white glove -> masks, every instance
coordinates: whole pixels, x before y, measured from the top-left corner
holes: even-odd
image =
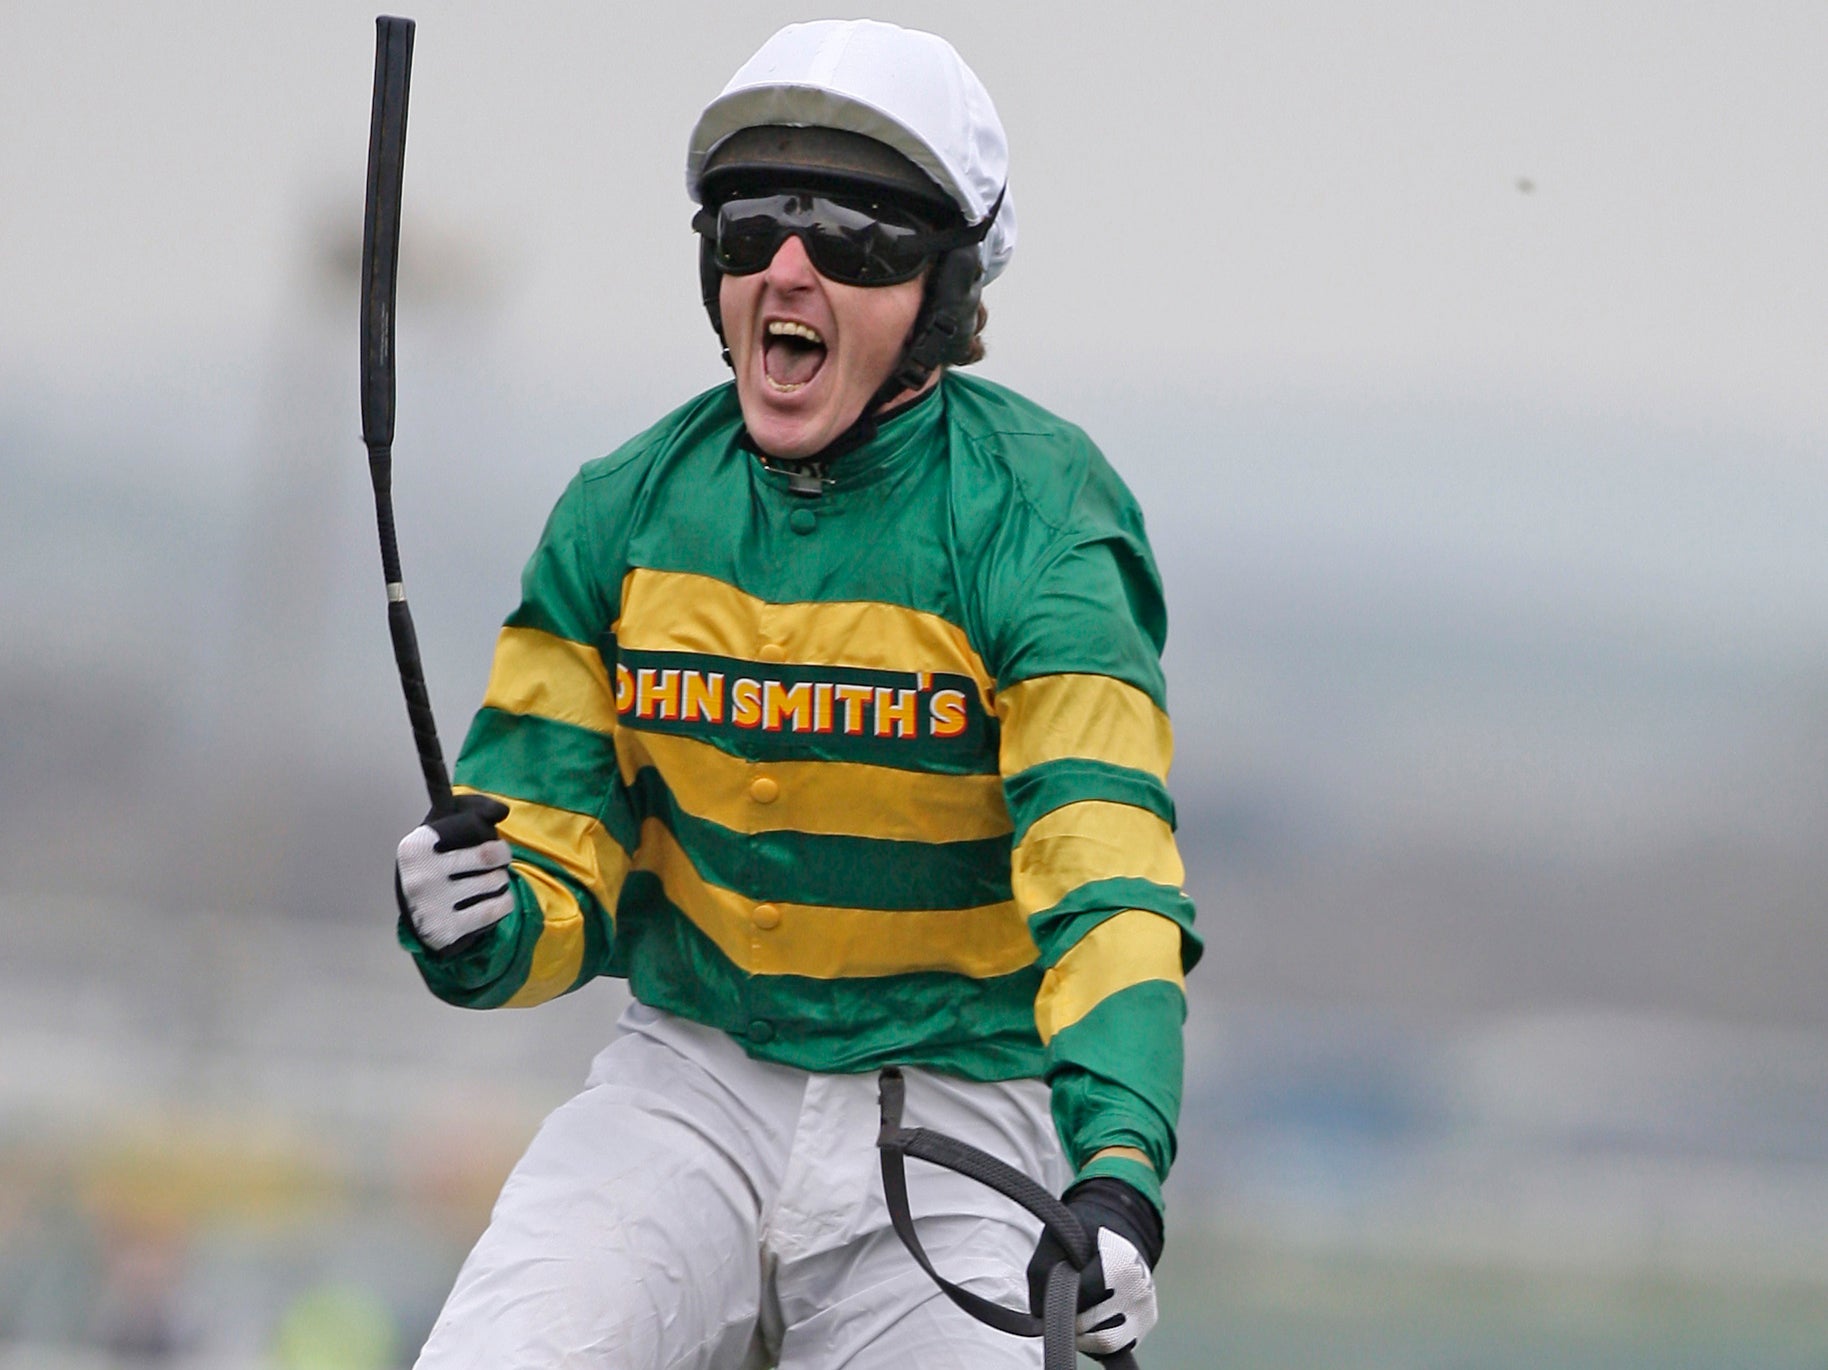
[[[1076,1315],[1076,1345],[1082,1353],[1096,1357],[1107,1356],[1138,1343],[1155,1325],[1159,1316],[1151,1269],[1135,1245],[1107,1226],[1098,1230],[1097,1243],[1106,1287],[1111,1291],[1110,1297]]]
[[[509,814],[507,806],[482,794],[457,796],[457,811],[421,824],[399,843],[396,862],[396,898],[422,942],[434,950],[443,950],[466,936],[492,926],[513,911],[515,904],[508,869],[511,857],[509,845],[497,835],[495,825]]]

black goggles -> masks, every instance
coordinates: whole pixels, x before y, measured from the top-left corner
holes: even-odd
[[[766,269],[788,236],[799,237],[815,270],[832,281],[852,286],[887,286],[915,278],[933,255],[982,240],[995,213],[976,226],[936,230],[912,213],[890,203],[836,198],[811,192],[791,191],[764,196],[738,197],[701,209],[693,219],[693,228],[710,242],[714,265],[727,274],[747,276]]]

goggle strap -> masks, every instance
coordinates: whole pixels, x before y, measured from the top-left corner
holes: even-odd
[[[971,226],[972,237],[967,240],[971,244],[979,243],[985,238],[998,215],[1007,193],[1007,182],[1005,182],[984,218],[975,225]]]
[[[945,252],[957,247],[972,246],[981,243],[988,234],[1006,197],[1007,187],[1006,183],[984,218],[976,223],[955,229],[939,231],[928,235],[924,235],[918,240],[923,248],[934,253]]]

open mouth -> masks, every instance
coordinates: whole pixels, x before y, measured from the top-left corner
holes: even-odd
[[[791,321],[775,320],[767,324],[763,352],[764,373],[771,387],[778,392],[791,392],[802,388],[818,374],[826,359],[827,351],[822,335],[808,325]]]

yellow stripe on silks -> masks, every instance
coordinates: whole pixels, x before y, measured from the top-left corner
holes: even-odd
[[[761,600],[717,579],[697,574],[637,568],[628,574],[622,588],[621,615],[614,627],[620,645],[631,650],[689,652],[752,660],[763,643],[779,644],[790,663],[905,672],[944,672],[964,675],[976,681],[986,707],[990,707],[991,677],[961,628],[938,615],[877,601],[793,602],[777,604]]]
[[[1015,850],[1012,865],[1012,890],[1024,913],[1036,913],[1051,907],[1080,885],[1103,879],[1131,877],[1179,888],[1185,875],[1170,827],[1154,814],[1134,806],[1106,801],[1080,801],[1052,811],[1030,826]]]
[[[612,735],[617,719],[613,690],[604,661],[596,648],[535,629],[506,627],[499,633],[484,705],[518,715],[535,715]]]
[[[957,910],[894,911],[829,907],[768,900],[779,921],[760,927],[754,914],[759,901],[705,882],[671,832],[655,818],[645,822],[634,866],[658,876],[668,898],[739,967],[750,974],[789,974],[821,979],[882,976],[923,971],[955,972],[980,979],[1012,972],[1034,963],[1038,952],[1013,901]]]
[[[525,982],[503,1005],[510,1008],[535,1006],[564,994],[576,981],[583,964],[585,935],[582,911],[572,892],[544,869],[518,862],[514,870],[526,880],[533,891],[543,914],[543,927],[535,945]]]
[[[813,761],[749,762],[696,739],[624,727],[616,733],[617,752],[624,783],[633,785],[637,770],[650,765],[661,773],[682,810],[737,832],[787,831],[933,843],[1000,837],[1013,830],[998,775],[941,775],[856,763]],[[754,803],[748,788],[758,774],[765,774],[778,784],[778,798],[765,805]]]
[[[1144,691],[1109,676],[1081,674],[1062,674],[1031,678],[999,692],[996,709],[1003,724],[1001,770],[1008,777],[1036,765],[1066,758],[1083,758],[1141,770],[1166,779],[1173,749],[1171,722]]]
[[[1129,910],[1098,924],[1045,973],[1036,1002],[1036,1024],[1043,1043],[1080,1020],[1105,999],[1136,984],[1159,980],[1184,988],[1181,929],[1173,921],[1144,910]]]
[[[489,795],[509,805],[510,813],[497,827],[501,836],[516,846],[546,858],[595,895],[611,915],[629,866],[627,853],[599,821],[587,815],[499,795]],[[453,786],[455,794],[488,793],[465,786]]]

